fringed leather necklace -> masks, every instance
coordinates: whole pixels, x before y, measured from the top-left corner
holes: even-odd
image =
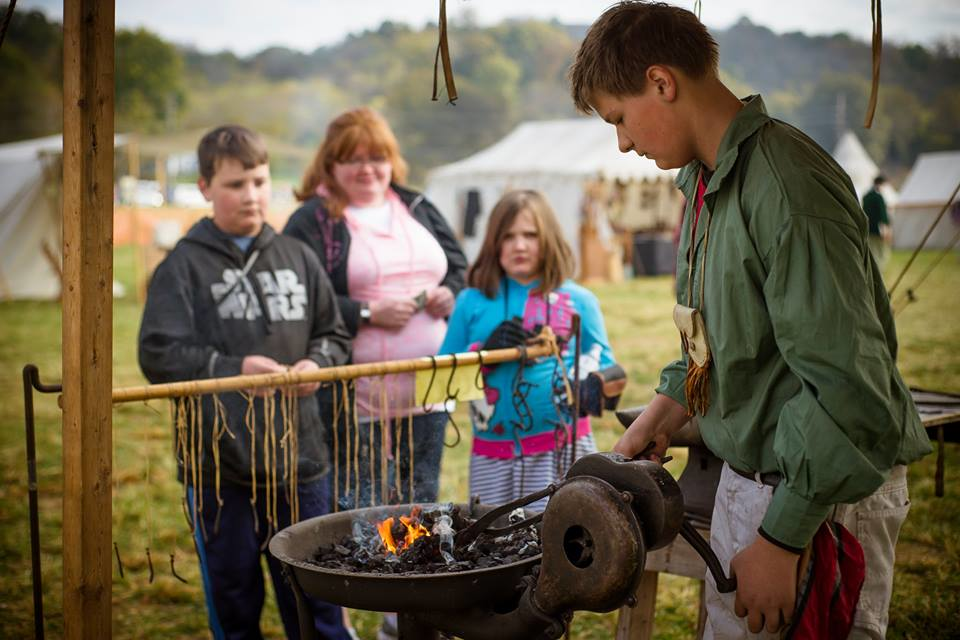
[[[685,385],[685,395],[687,402],[687,416],[691,417],[696,414],[704,415],[708,410],[710,399],[710,387],[709,372],[712,360],[706,328],[702,313],[704,306],[705,268],[712,212],[708,208],[704,240],[703,254],[700,263],[700,280],[699,299],[697,307],[693,307],[693,275],[696,265],[695,232],[700,211],[696,212],[694,222],[691,226],[690,241],[688,249],[688,265],[687,302],[686,306],[678,304],[674,308],[673,319],[681,335],[683,349],[688,357]],[[702,169],[697,178],[698,188],[703,179]],[[698,204],[695,199],[693,205],[696,210]]]

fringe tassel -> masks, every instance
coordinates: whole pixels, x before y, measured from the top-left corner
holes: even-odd
[[[688,406],[687,416],[692,417],[696,414],[704,415],[708,409],[710,401],[710,376],[709,372],[711,361],[709,356],[703,366],[696,364],[692,358],[688,360],[687,374],[685,382],[685,394]]]

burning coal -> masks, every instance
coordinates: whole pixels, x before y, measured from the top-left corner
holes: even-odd
[[[377,530],[383,544],[388,551],[394,554],[400,554],[422,536],[430,536],[430,531],[423,526],[420,521],[421,507],[414,507],[410,516],[390,517],[376,524]]]
[[[414,507],[410,514],[390,517],[378,522],[353,521],[352,534],[329,546],[320,546],[312,561],[322,568],[351,572],[387,574],[431,574],[463,571],[494,567],[516,562],[538,555],[541,551],[538,525],[526,527],[497,538],[482,536],[462,549],[455,549],[454,541],[455,534],[475,521],[463,516],[457,506],[445,505],[429,510]]]

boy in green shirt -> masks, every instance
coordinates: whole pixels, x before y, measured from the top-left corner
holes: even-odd
[[[860,539],[866,558],[866,577],[854,624],[854,637],[884,637],[896,539],[908,507],[905,466],[931,450],[908,391],[895,366],[896,338],[889,302],[867,244],[867,224],[849,178],[821,148],[797,129],[768,117],[759,95],[740,100],[719,80],[717,43],[691,12],[665,4],[625,1],[608,9],[589,30],[570,71],[574,101],[583,113],[595,111],[616,129],[620,150],[651,158],[663,169],[682,168],[677,180],[688,202],[679,249],[675,319],[683,335],[682,358],[665,366],[655,398],[614,447],[629,458],[655,443],[651,459],[663,456],[671,436],[696,412],[704,441],[725,463],[711,527],[711,545],[738,580],[737,594],[719,594],[708,576],[706,637],[744,637],[748,632],[773,635],[795,616],[799,554],[827,518],[842,523]]]

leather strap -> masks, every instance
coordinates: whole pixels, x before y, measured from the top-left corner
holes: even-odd
[[[432,101],[438,101],[438,76],[439,64],[442,62],[446,92],[450,104],[454,104],[458,97],[457,90],[455,84],[448,44],[446,10],[446,0],[440,0],[440,10],[438,23],[439,39],[435,59]]]
[[[881,0],[871,0],[871,11],[873,24],[872,39],[872,87],[864,123],[864,127],[868,129],[871,127],[876,108],[878,97],[880,69],[882,48],[882,31]]]

